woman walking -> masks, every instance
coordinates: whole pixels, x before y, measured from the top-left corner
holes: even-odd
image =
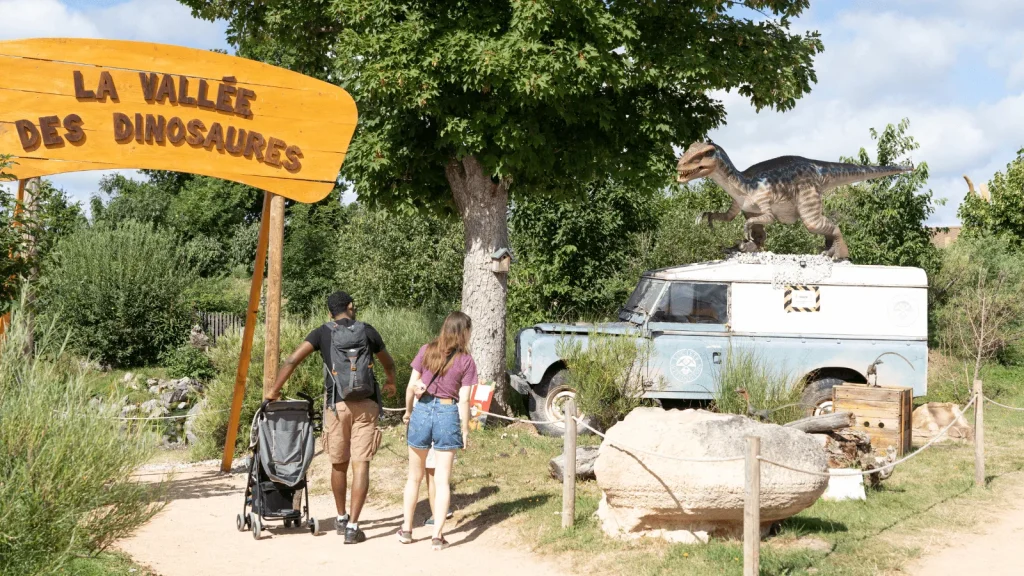
[[[411,364],[413,369],[406,395],[406,411],[403,419],[408,424],[409,472],[404,495],[404,521],[397,534],[399,541],[405,544],[412,542],[413,520],[421,483],[424,477],[427,455],[432,446],[435,454],[435,469],[434,474],[435,494],[431,505],[434,520],[432,542],[433,550],[442,550],[449,545],[442,535],[450,499],[450,476],[456,450],[467,447],[470,390],[477,380],[477,368],[469,352],[472,319],[462,312],[453,312],[445,319],[438,337],[421,348]]]

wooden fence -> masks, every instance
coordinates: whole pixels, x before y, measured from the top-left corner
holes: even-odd
[[[241,331],[245,325],[244,317],[224,312],[199,312],[200,323],[205,333],[210,339],[211,344],[216,342],[217,338],[230,331],[236,330]]]

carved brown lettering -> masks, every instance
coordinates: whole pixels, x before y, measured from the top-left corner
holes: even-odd
[[[17,120],[15,124],[22,146],[25,151],[31,151],[37,148],[42,140],[39,132],[34,123],[28,120]]]
[[[225,147],[228,152],[233,155],[240,155],[244,150],[246,135],[246,129],[237,129],[233,126],[229,126],[226,133],[226,138]]]
[[[252,158],[254,154],[258,161],[263,161],[263,148],[265,145],[265,141],[263,137],[260,133],[251,130],[247,136],[243,156],[248,159]]]
[[[225,146],[223,128],[219,122],[213,122],[205,141],[204,146],[208,151],[215,145],[219,151],[223,151]]]
[[[290,162],[283,164],[283,167],[290,172],[294,173],[301,170],[301,164],[300,159],[304,157],[301,150],[298,146],[292,145],[286,149],[285,155]]]
[[[231,113],[235,110],[234,109],[231,98],[236,93],[236,87],[221,83],[218,88],[217,101],[216,107],[219,111]]]
[[[61,126],[61,119],[57,116],[46,116],[39,118],[39,123],[43,144],[48,147],[64,146],[64,141],[58,133],[57,128]]]
[[[65,136],[66,140],[74,144],[82,141],[85,137],[85,133],[82,128],[83,122],[80,116],[76,114],[68,114],[63,121],[63,125],[66,131]]]
[[[105,102],[108,96],[112,101],[117,102],[119,101],[117,90],[109,71],[103,71],[100,75],[99,85],[96,91],[96,99],[102,102]]]
[[[162,103],[168,100],[172,103],[177,103],[177,97],[172,76],[165,73],[155,95],[155,100]]]
[[[265,163],[271,166],[277,167],[281,167],[281,152],[286,148],[286,143],[278,138],[270,137],[267,146],[265,161]]]
[[[73,73],[74,85],[76,98],[80,100],[95,100],[96,94],[91,90],[86,90],[84,87],[84,80],[83,75],[80,71],[76,70]]]
[[[134,128],[130,118],[123,113],[115,112],[113,115],[115,142],[122,143],[130,142],[133,137]]]
[[[205,125],[201,120],[193,119],[188,122],[187,127],[188,135],[186,138],[187,144],[194,146],[200,146],[204,144],[205,140],[203,133],[206,129]]]
[[[166,122],[165,118],[161,115],[157,116],[146,114],[145,137],[146,143],[151,143],[155,141],[157,143],[163,143],[165,138]]]
[[[181,143],[186,138],[186,127],[184,122],[178,117],[172,117],[167,124],[166,133],[168,141],[175,145]]]
[[[194,97],[188,96],[188,91],[189,83],[188,78],[184,76],[179,76],[178,97],[178,103],[181,105],[192,106],[196,105],[196,100]]]
[[[158,76],[154,73],[139,72],[139,76],[144,98],[148,103],[153,101],[156,90]]]
[[[215,103],[207,98],[209,89],[209,86],[206,80],[200,80],[197,98],[197,105],[202,108],[213,109],[216,107]]]
[[[135,113],[135,138],[137,142],[142,143],[144,142],[144,121],[143,117],[141,113]]]
[[[241,88],[237,88],[234,112],[239,115],[246,118],[251,118],[253,114],[250,107],[250,102],[256,98],[256,94],[253,90],[239,87]]]

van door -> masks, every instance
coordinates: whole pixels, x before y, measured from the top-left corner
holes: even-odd
[[[660,381],[654,382],[649,397],[692,399],[712,399],[717,376],[728,348],[729,328],[728,307],[729,285],[723,283],[673,282],[668,285],[649,318],[648,328],[653,342],[653,353],[650,361],[653,374],[658,376]]]

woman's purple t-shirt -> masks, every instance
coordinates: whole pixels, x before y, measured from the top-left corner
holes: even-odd
[[[412,368],[421,374],[421,379],[427,387],[428,393],[436,397],[458,399],[460,387],[476,385],[478,377],[476,365],[472,357],[468,354],[458,354],[450,361],[446,372],[435,379],[433,373],[424,367],[424,358],[428,345],[423,345],[411,364]]]

